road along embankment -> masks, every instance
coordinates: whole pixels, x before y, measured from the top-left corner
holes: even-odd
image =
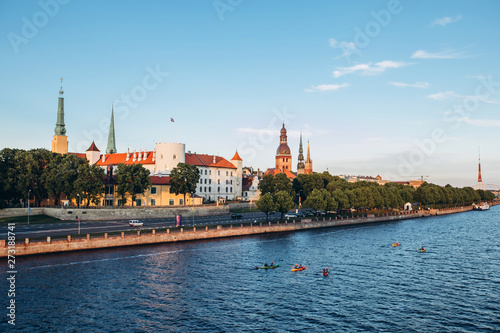
[[[305,219],[301,221],[286,221],[270,223],[230,225],[221,225],[209,227],[172,230],[168,229],[160,233],[156,229],[148,230],[138,230],[136,234],[122,234],[111,237],[107,233],[100,237],[92,237],[88,235],[84,239],[72,239],[70,235],[64,240],[53,241],[49,236],[45,241],[30,242],[29,238],[25,238],[23,243],[18,243],[14,240],[0,240],[0,257],[7,257],[8,254],[17,256],[61,252],[140,245],[221,238],[281,232],[287,232],[319,228],[349,225],[403,220],[431,216],[431,211],[415,211],[390,214],[370,215],[362,217],[339,219],[328,219],[322,218],[315,220]],[[453,209],[447,209],[446,214],[468,211],[473,207],[460,207]],[[441,215],[444,211],[432,211],[433,215]]]

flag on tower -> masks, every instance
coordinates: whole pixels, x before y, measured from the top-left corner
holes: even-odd
[[[175,119],[171,118],[171,122],[174,122],[174,120]]]

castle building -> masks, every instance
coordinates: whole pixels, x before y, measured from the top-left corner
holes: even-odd
[[[61,88],[59,92],[58,107],[57,118],[55,130],[55,134],[52,141],[52,147],[51,151],[57,153],[64,154],[68,154],[68,143],[65,126],[64,119],[64,101],[62,83],[63,79],[61,77]]]
[[[307,158],[305,162],[304,174],[312,174],[313,172],[312,159],[311,161],[310,155],[310,151],[309,142],[308,140],[307,157]]]
[[[302,134],[300,134],[299,153],[298,157],[297,170],[297,174],[304,174],[305,172],[305,168],[303,152],[302,141]]]

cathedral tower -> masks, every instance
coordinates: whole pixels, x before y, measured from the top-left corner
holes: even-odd
[[[115,138],[114,119],[114,106],[112,106],[112,112],[109,130],[107,146],[106,150],[106,154],[113,154],[117,152],[116,147]]]
[[[277,149],[276,156],[276,170],[283,172],[286,170],[291,171],[292,159],[291,153],[290,149],[287,144],[287,133],[284,123],[280,133],[280,144]]]
[[[302,134],[300,134],[299,153],[298,157],[297,170],[297,174],[304,174],[305,172],[305,168],[303,152],[302,141]]]
[[[307,174],[312,174],[313,172],[312,161],[310,157],[310,153],[309,142],[308,140],[307,157],[307,158],[305,162],[305,168],[304,173]]]
[[[63,78],[61,78],[61,88],[59,92],[58,106],[57,119],[55,130],[55,134],[52,141],[52,152],[63,154],[68,154],[68,143],[64,121],[64,101],[62,84]]]

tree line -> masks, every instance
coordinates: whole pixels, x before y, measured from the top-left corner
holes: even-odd
[[[261,197],[256,204],[259,209],[267,214],[272,211],[280,211],[282,215],[299,204],[317,210],[329,211],[355,209],[359,210],[372,209],[393,209],[402,208],[406,202],[418,203],[423,207],[438,207],[470,205],[475,202],[492,200],[496,197],[491,191],[475,190],[471,187],[457,188],[450,185],[442,186],[431,184],[426,182],[416,189],[410,186],[394,183],[387,183],[382,186],[377,183],[364,181],[351,183],[337,176],[333,176],[327,172],[304,175],[298,175],[292,182],[282,173],[275,175],[266,175],[260,181],[258,187],[261,192]]]

